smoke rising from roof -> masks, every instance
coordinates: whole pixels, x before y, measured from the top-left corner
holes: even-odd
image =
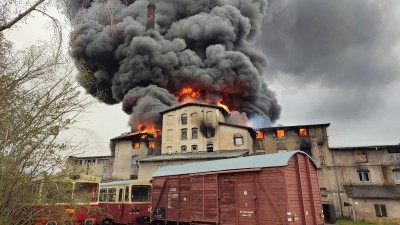
[[[272,122],[279,118],[281,109],[274,94],[262,80],[263,70],[266,65],[265,57],[252,45],[260,29],[262,18],[266,12],[267,0],[261,0],[220,0],[188,1],[184,0],[152,1],[156,6],[156,20],[155,29],[146,30],[147,0],[128,1],[132,4],[124,4],[117,0],[111,1],[91,1],[87,8],[82,7],[82,0],[69,0],[72,6],[67,10],[74,28],[71,37],[71,53],[80,71],[78,81],[89,93],[107,104],[123,102],[123,110],[131,115],[130,125],[134,128],[138,121],[158,123],[160,118],[158,113],[173,105],[179,104],[173,94],[188,86],[214,95],[233,110],[246,113],[247,117],[260,116]]]

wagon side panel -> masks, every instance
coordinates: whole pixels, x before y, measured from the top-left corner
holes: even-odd
[[[220,197],[219,203],[220,215],[219,220],[221,225],[237,225],[238,223],[237,213],[236,200],[236,184],[235,186],[236,181],[235,176],[232,172],[228,174],[220,174],[219,177],[219,199]]]

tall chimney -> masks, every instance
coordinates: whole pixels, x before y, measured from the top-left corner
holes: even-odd
[[[155,12],[156,8],[155,4],[151,3],[149,3],[147,7],[147,19],[146,30],[150,29],[154,29],[155,23]]]

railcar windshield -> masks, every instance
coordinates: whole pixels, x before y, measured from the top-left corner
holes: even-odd
[[[95,202],[97,202],[98,198],[98,193],[99,185],[98,183],[88,182],[76,182],[74,187],[73,194],[74,201],[78,203]]]
[[[150,201],[150,193],[151,187],[148,185],[132,185],[132,189],[131,202],[146,202]]]

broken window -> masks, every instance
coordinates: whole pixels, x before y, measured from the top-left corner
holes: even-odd
[[[181,123],[182,125],[186,125],[187,123],[187,114],[182,114],[181,117]]]
[[[148,144],[149,148],[153,149],[155,146],[155,142],[153,141],[149,141]]]
[[[198,139],[198,128],[192,128],[192,139]]]
[[[209,138],[216,136],[215,135],[215,128],[207,128],[206,131],[206,137]]]
[[[207,152],[213,152],[213,144],[207,144]]]
[[[359,180],[363,182],[370,182],[370,177],[369,170],[358,170]]]
[[[187,129],[185,128],[183,129],[181,129],[181,139],[187,139]]]
[[[256,132],[256,139],[258,139],[259,140],[264,138],[264,132],[260,130]]]
[[[134,142],[133,144],[133,148],[136,149],[140,148],[140,143],[138,142]]]
[[[375,204],[377,205],[373,205],[375,206],[376,216],[377,217],[387,217],[387,214],[385,205],[379,204]]]
[[[186,145],[182,145],[181,147],[181,151],[182,153],[186,153],[187,149],[187,146]]]
[[[285,131],[283,129],[279,129],[276,131],[276,135],[279,139],[280,138],[285,136]]]
[[[300,128],[299,131],[299,135],[302,136],[307,136],[308,134],[308,130],[305,128]]]

